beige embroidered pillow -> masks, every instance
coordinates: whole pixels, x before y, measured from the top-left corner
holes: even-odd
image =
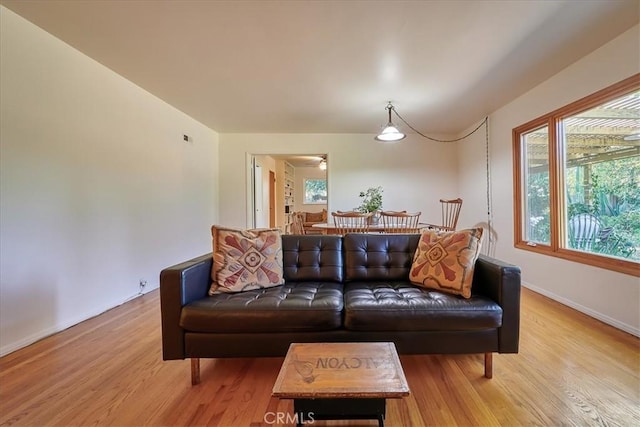
[[[481,240],[483,228],[474,228],[450,232],[439,232],[431,230],[427,230],[422,233],[414,256],[410,274],[410,281],[418,286],[458,295],[468,299],[471,295],[471,291],[474,267],[480,252]]]
[[[211,227],[213,242],[213,255],[212,284],[208,294],[243,292],[249,290],[277,286],[284,284],[283,271],[282,240],[279,229],[264,229],[242,230],[220,227],[215,225]]]

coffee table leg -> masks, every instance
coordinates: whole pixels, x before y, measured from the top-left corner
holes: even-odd
[[[384,420],[386,413],[386,402],[384,398],[333,398],[329,399],[294,399],[294,411],[298,421],[297,425],[300,427],[306,422],[311,422],[311,420],[331,420],[354,419],[377,419],[380,427],[384,427]]]

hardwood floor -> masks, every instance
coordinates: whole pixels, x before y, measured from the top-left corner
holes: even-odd
[[[190,364],[188,360],[163,362],[161,358],[159,296],[158,290],[0,359],[0,425],[31,426],[143,426],[203,425],[222,426],[293,426],[290,401],[271,398],[271,391],[283,358],[202,360],[202,384],[190,386]],[[388,400],[386,426],[523,425],[627,426],[640,425],[640,340],[523,288],[520,353],[516,355],[494,355],[494,378],[483,378],[483,355],[400,356],[412,395],[401,400]],[[315,421],[317,426],[374,426],[376,421]]]

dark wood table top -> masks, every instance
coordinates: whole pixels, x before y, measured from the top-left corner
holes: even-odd
[[[410,391],[394,344],[389,342],[375,343],[295,343],[291,344],[273,388],[273,397],[296,399],[305,398],[399,398],[409,395]]]

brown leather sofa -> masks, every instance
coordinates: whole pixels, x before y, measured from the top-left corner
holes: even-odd
[[[415,286],[408,281],[409,271],[419,238],[418,234],[349,234],[345,236],[318,236],[282,235],[285,285],[234,294],[208,295],[213,255],[208,254],[165,269],[160,273],[163,360],[191,358],[192,384],[199,383],[199,358],[284,356],[292,342],[394,341],[399,354],[452,354],[481,353],[485,354],[485,377],[492,378],[492,353],[518,353],[520,308],[520,268],[480,254],[475,266],[471,298],[467,299]]]

